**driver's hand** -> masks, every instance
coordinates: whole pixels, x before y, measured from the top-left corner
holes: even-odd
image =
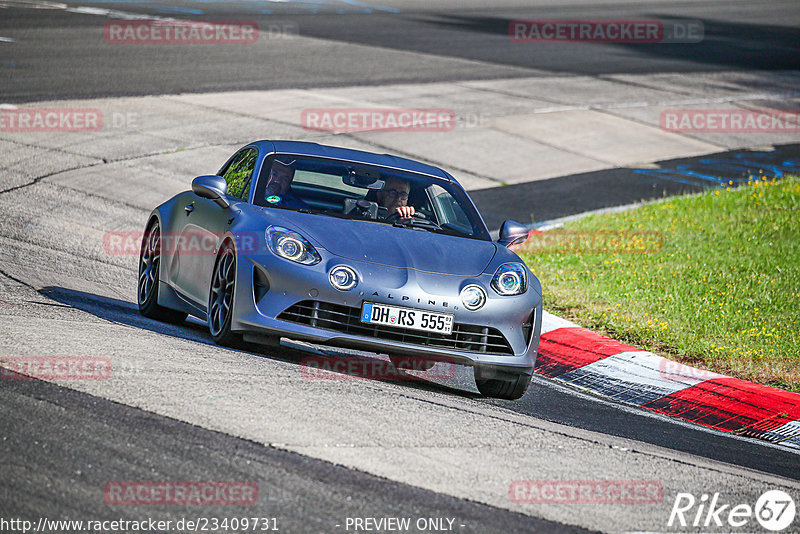
[[[412,218],[415,213],[415,208],[412,206],[400,206],[396,208],[396,212],[400,218]]]

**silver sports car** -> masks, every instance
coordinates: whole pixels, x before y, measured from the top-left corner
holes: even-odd
[[[483,395],[511,399],[521,398],[529,385],[539,344],[542,310],[541,284],[509,246],[527,238],[526,227],[508,220],[502,225],[497,242],[493,241],[473,203],[456,180],[441,169],[403,158],[303,142],[257,141],[238,150],[216,174],[194,178],[191,191],[182,192],[154,209],[146,224],[139,261],[138,304],[143,316],[176,323],[190,314],[207,321],[214,341],[225,346],[244,341],[269,344],[284,337],[387,354],[399,368],[414,360],[427,370],[440,360],[474,367],[477,388]]]

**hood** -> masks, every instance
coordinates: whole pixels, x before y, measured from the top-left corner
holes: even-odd
[[[282,211],[279,217],[269,217],[277,224],[298,232],[317,246],[335,255],[345,258],[399,268],[410,268],[425,272],[463,276],[477,276],[482,273],[496,254],[497,246],[494,242],[451,236],[420,230],[400,228],[385,224],[337,218],[286,211]],[[271,216],[278,210],[270,210]]]

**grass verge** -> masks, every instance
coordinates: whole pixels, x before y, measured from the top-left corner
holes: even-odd
[[[738,188],[719,189],[696,195],[672,198],[621,213],[590,216],[533,237],[516,250],[542,282],[546,308],[577,323],[639,347],[695,367],[800,392],[800,179],[792,177],[777,181],[758,180]]]

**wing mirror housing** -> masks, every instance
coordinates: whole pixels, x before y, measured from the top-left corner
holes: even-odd
[[[520,223],[510,220],[506,220],[502,225],[500,229],[498,243],[506,247],[507,247],[524,242],[528,238],[529,232],[528,228]]]
[[[227,189],[227,183],[223,177],[215,175],[203,175],[195,178],[192,182],[192,191],[198,196],[212,200],[222,208],[226,208],[230,205],[225,197]]]

